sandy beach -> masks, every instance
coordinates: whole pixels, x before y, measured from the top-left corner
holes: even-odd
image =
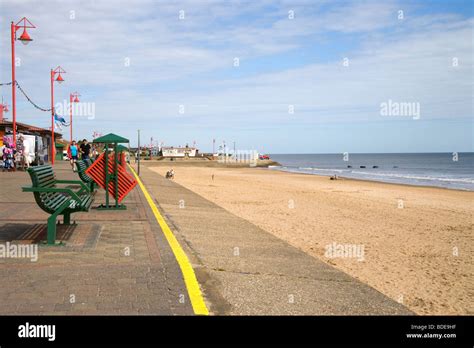
[[[473,248],[474,244],[472,233],[474,204],[474,193],[444,189],[408,186],[351,180],[330,181],[328,177],[288,173],[252,168],[216,168],[177,166],[175,181],[236,215],[249,221],[314,257],[328,263],[373,287],[419,314],[474,314]],[[155,172],[164,175],[168,167],[149,164]]]

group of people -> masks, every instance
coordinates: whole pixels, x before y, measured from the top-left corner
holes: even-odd
[[[17,140],[16,146],[15,147],[12,140],[12,136],[3,136],[3,144],[0,148],[0,166],[2,169],[2,171],[11,171],[17,169],[28,169],[32,161],[30,156],[31,146],[29,142],[21,134]]]
[[[78,159],[87,160],[85,159],[95,158],[97,155],[97,149],[90,144],[87,139],[83,139],[81,143],[77,144],[75,140],[72,140],[67,149],[67,155],[69,159],[72,168],[75,173],[76,170],[76,163]]]
[[[31,153],[31,144],[21,133],[17,139],[16,147],[13,143],[12,135],[5,135],[3,138],[3,143],[0,147],[0,168],[4,171],[10,171],[22,168],[23,169],[29,168],[32,162]],[[96,158],[98,154],[97,148],[89,143],[87,139],[83,139],[78,145],[74,139],[68,146],[67,151],[67,155],[73,171],[76,171],[76,161],[79,159],[86,160],[84,159]]]

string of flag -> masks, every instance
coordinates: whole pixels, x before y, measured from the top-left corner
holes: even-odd
[[[22,88],[19,84],[18,81],[15,81],[16,85],[18,88],[29,102],[36,108],[39,110],[46,112],[53,110],[50,107],[49,109],[43,108],[39,106],[31,100],[31,99]]]
[[[15,81],[15,84],[20,91],[25,97],[33,106],[39,110],[46,112],[52,111],[51,110],[51,108],[47,109],[39,106],[34,102],[31,99],[22,88],[18,82],[19,81]],[[3,83],[0,83],[0,86],[7,86],[12,85],[12,82],[7,82]]]
[[[48,112],[52,110],[51,108],[47,109],[39,106],[34,102],[31,99],[26,93],[17,81],[14,82],[17,87],[25,97],[33,106],[39,110],[46,112]],[[62,126],[66,126],[66,127],[70,125],[71,124],[67,123],[63,117],[58,115],[55,112],[54,117],[54,119],[55,123],[59,129],[62,129]],[[4,83],[0,83],[0,86],[5,86],[12,85],[12,82],[8,82]]]

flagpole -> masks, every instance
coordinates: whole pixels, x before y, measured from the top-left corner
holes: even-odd
[[[73,101],[72,97],[73,97],[71,93],[70,95],[70,126],[69,124],[70,128],[70,142],[72,142],[72,135],[73,137],[72,130],[72,105]]]
[[[52,68],[51,71],[51,78],[50,76],[51,84],[51,110],[52,114],[51,125],[51,162],[53,166],[54,164],[55,142],[54,137],[54,112],[55,114],[54,107],[54,73]]]
[[[137,130],[138,134],[138,157],[137,155],[138,163],[138,177],[140,174],[140,131],[139,129]]]

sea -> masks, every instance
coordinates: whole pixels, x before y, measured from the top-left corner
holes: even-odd
[[[272,166],[268,169],[290,172],[329,176],[337,175],[339,177],[421,186],[430,186],[461,190],[474,191],[474,152],[461,153],[398,153],[356,154],[349,153],[339,154],[270,154],[271,159],[281,164],[281,166]]]

